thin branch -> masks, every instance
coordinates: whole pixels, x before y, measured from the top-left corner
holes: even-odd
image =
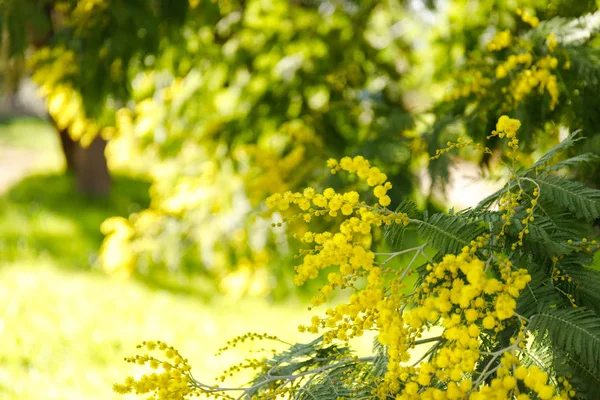
[[[293,375],[270,376],[264,380],[246,388],[242,387],[223,387],[208,385],[198,381],[190,375],[191,380],[193,385],[205,393],[215,393],[233,391],[240,391],[242,392],[238,399],[242,399],[247,394],[261,387],[277,381],[284,380],[285,382],[281,385],[282,387],[298,379],[306,376],[318,374],[332,369],[351,364],[363,362],[371,362],[375,360],[377,356],[367,356],[369,357],[351,358],[342,360],[336,363],[309,370]]]

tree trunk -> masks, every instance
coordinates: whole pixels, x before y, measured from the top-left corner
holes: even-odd
[[[67,130],[61,130],[57,128],[57,131],[60,139],[62,151],[65,158],[66,164],[66,170],[71,173],[75,173],[76,169],[75,162],[76,153],[80,147],[79,143],[73,140],[68,133]]]
[[[75,173],[78,190],[83,193],[96,196],[107,196],[110,192],[112,181],[108,168],[105,153],[107,142],[99,135],[94,138],[89,147],[83,148],[78,144],[78,148],[75,154]]]
[[[86,194],[98,196],[104,196],[108,195],[110,190],[112,181],[109,173],[105,154],[106,142],[102,137],[98,136],[93,140],[89,147],[83,148],[80,143],[72,139],[68,133],[67,129],[60,129],[52,117],[50,118],[58,133],[61,145],[66,162],[67,172],[71,173],[75,176],[78,190]],[[32,37],[32,41],[33,47],[37,49],[47,45],[55,33],[55,12],[53,4],[47,4],[43,7],[49,22],[50,29],[46,32],[41,33],[36,31],[36,27],[31,26],[27,26],[27,30]]]
[[[107,196],[110,191],[112,180],[109,173],[105,154],[106,142],[100,135],[96,136],[92,142],[87,148],[83,148],[79,142],[72,139],[67,129],[60,129],[51,116],[49,117],[52,122],[59,137],[63,154],[65,158],[67,172],[75,176],[78,191],[89,195],[100,196]]]

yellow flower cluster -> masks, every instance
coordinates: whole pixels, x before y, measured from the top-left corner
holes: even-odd
[[[327,163],[328,167],[331,168],[331,173],[334,174],[341,170],[343,170],[356,175],[360,178],[365,180],[369,186],[374,187],[381,185],[386,185],[387,187],[386,191],[392,187],[387,180],[387,176],[379,170],[379,168],[371,166],[368,160],[361,156],[357,156],[353,158],[347,157],[342,158],[339,162],[334,159],[329,159]],[[385,191],[382,195],[378,195],[375,191],[375,195],[380,199],[385,196]]]
[[[551,383],[547,373],[543,371],[535,365],[528,367],[520,365],[519,360],[512,352],[505,352],[502,357],[500,363],[495,372],[497,377],[492,379],[489,385],[483,385],[478,391],[471,393],[468,400],[482,400],[495,399],[502,400],[507,399],[528,400],[532,399],[528,394],[520,393],[519,382],[525,387],[534,392],[540,400],[552,400],[568,399],[576,394],[571,390],[571,385],[563,378],[559,378],[562,384],[562,388]]]
[[[515,79],[511,84],[510,91],[516,104],[522,101],[526,96],[530,94],[533,89],[537,87],[540,94],[546,90],[551,98],[550,109],[553,110],[559,102],[559,92],[556,75],[550,72],[558,66],[558,60],[550,56],[546,56],[536,62],[534,66],[519,73]]]
[[[325,319],[314,315],[311,325],[299,328],[314,333],[323,332],[326,344],[335,339],[345,341],[361,335],[367,330],[377,329],[379,342],[387,347],[388,360],[387,371],[383,380],[377,383],[373,393],[382,398],[391,396],[400,399],[441,399],[530,398],[519,394],[518,379],[542,399],[557,398],[568,398],[568,392],[551,385],[538,369],[521,367],[517,354],[525,347],[525,320],[516,314],[517,298],[531,279],[526,269],[518,269],[507,259],[495,254],[485,262],[475,255],[485,249],[491,236],[485,235],[472,242],[458,255],[446,255],[441,262],[428,266],[424,281],[414,294],[407,295],[403,279],[410,271],[391,271],[376,260],[376,255],[366,248],[353,243],[357,233],[364,234],[371,233],[372,226],[395,222],[409,223],[409,218],[400,217],[400,221],[389,220],[391,213],[384,209],[370,208],[360,202],[358,214],[343,221],[340,226],[340,233],[308,233],[298,238],[305,243],[315,243],[315,247],[305,255],[303,263],[297,267],[297,284],[315,277],[325,268],[339,264],[339,270],[328,275],[329,284],[322,288],[321,295],[312,305],[322,304],[325,296],[336,288],[352,287],[355,292],[346,303],[327,309]],[[488,360],[480,350],[484,336],[488,340],[508,328],[519,326],[517,338],[511,340],[511,345],[494,353],[493,359],[501,357],[501,365],[492,367],[492,361],[481,374],[472,374],[477,365]],[[436,355],[427,362],[422,362],[417,366],[407,366],[411,349],[420,344],[419,338],[430,328],[439,325],[443,327],[442,335],[424,342],[441,342]],[[506,137],[514,150],[519,149],[516,134],[520,126],[520,121],[503,116],[498,122],[495,135]],[[340,169],[353,171],[332,159],[328,165],[335,173]],[[356,277],[366,277],[364,289],[356,288]],[[498,277],[490,276],[492,263]],[[534,193],[533,209],[540,193]],[[284,197],[275,196],[274,206]],[[283,208],[287,208],[292,201],[282,203]],[[326,208],[328,203],[322,202],[319,207]],[[366,223],[366,214],[369,220],[377,223]],[[335,194],[330,191],[329,200]]]
[[[516,14],[521,17],[522,21],[528,24],[534,28],[538,27],[540,22],[538,18],[529,14],[529,13],[520,9],[516,9]]]
[[[572,398],[574,394],[569,383],[562,376],[555,380],[535,365],[521,365],[521,356],[529,339],[526,318],[517,314],[517,299],[531,280],[528,271],[515,265],[507,257],[493,252],[492,234],[485,234],[470,242],[458,255],[447,254],[438,262],[431,261],[425,268],[421,283],[412,294],[406,290],[405,278],[411,274],[418,255],[428,258],[423,245],[393,253],[373,253],[368,237],[381,225],[419,223],[404,214],[392,212],[380,204],[390,186],[385,175],[361,157],[327,161],[331,172],[346,171],[357,175],[372,187],[379,204],[372,206],[360,201],[359,193],[353,191],[341,194],[329,187],[320,193],[310,187],[299,193],[275,194],[268,199],[269,206],[283,212],[296,207],[305,220],[318,216],[342,217],[337,231],[317,233],[308,231],[295,237],[311,248],[301,251],[302,261],[296,268],[295,283],[299,285],[317,277],[324,269],[328,269],[327,282],[313,300],[313,306],[321,305],[334,289],[350,288],[353,292],[348,301],[326,309],[325,317],[313,316],[310,325],[300,327],[301,331],[323,334],[325,345],[336,340],[346,342],[371,330],[376,331],[378,341],[387,349],[387,367],[383,378],[368,378],[374,397],[402,400],[433,399],[439,400],[530,399],[552,400]],[[151,393],[160,399],[180,399],[199,394],[219,396],[219,387],[200,384],[191,377],[187,363],[174,349],[161,342],[149,342],[142,345],[150,351],[159,348],[170,361],[164,362],[148,355],[138,356],[126,360],[160,370],[136,380],[129,378],[114,389],[121,393]],[[517,148],[516,135],[521,123],[504,115],[499,120],[493,134],[510,141]],[[508,226],[525,193],[508,191],[501,205]],[[427,343],[437,346],[429,360],[410,365],[411,353],[415,347]],[[279,340],[269,335],[250,333],[228,342],[218,353],[247,340]],[[385,265],[392,257],[414,251],[414,258],[405,268],[397,269]],[[260,359],[249,359],[225,372],[232,373],[242,368],[264,369],[266,364]],[[294,394],[278,387],[261,394],[259,398],[273,398]],[[539,198],[539,189],[535,189],[524,225],[525,230]],[[441,328],[439,336],[422,339],[424,335]],[[514,332],[507,344],[500,344],[508,332]],[[387,257],[383,262],[377,259],[381,254]],[[490,349],[490,343],[497,343],[497,347]]]
[[[322,193],[318,193],[312,188],[306,188],[303,192],[275,194],[267,199],[267,206],[284,212],[294,205],[301,210],[299,215],[308,223],[313,217],[327,215],[335,218],[341,213],[344,218],[339,225],[339,232],[327,232],[317,233],[309,231],[297,237],[301,242],[314,245],[313,249],[304,251],[304,256],[301,264],[295,267],[294,283],[299,286],[311,279],[317,278],[322,270],[337,265],[339,270],[328,273],[328,283],[312,301],[313,307],[324,303],[327,295],[335,289],[349,287],[357,278],[366,276],[369,283],[368,289],[350,299],[350,304],[342,304],[335,311],[331,310],[327,324],[332,328],[347,315],[357,317],[361,309],[373,304],[380,299],[383,293],[380,287],[382,270],[375,264],[375,254],[369,249],[371,236],[374,228],[395,223],[405,225],[409,222],[408,215],[392,213],[384,208],[392,202],[386,192],[393,187],[387,180],[387,176],[360,155],[353,158],[345,157],[340,160],[330,159],[327,164],[333,174],[344,171],[355,174],[373,188],[373,194],[378,200],[378,206],[369,206],[361,202],[358,192],[354,191],[339,194],[332,188],[325,189]],[[364,327],[359,329],[355,328],[351,334],[347,332],[348,325],[340,325],[326,336],[326,340],[331,340],[335,337],[342,340],[361,334]],[[316,333],[320,325],[326,323],[315,317],[311,326],[301,328]]]
[[[501,236],[505,235],[506,228],[512,224],[511,220],[517,212],[517,208],[521,205],[525,192],[518,183],[513,186],[520,189],[515,192],[508,190],[499,198],[499,210],[503,212],[502,217],[504,223],[499,234]],[[516,134],[521,124],[519,120],[512,119],[503,114],[498,121],[495,132],[494,130],[491,136],[496,136],[508,139],[508,145],[513,150],[506,153],[515,160],[518,159],[517,151],[519,147]],[[511,245],[513,251],[519,246],[523,246],[524,235],[529,234],[529,224],[535,220],[534,211],[537,206],[540,195],[539,187],[535,187],[529,196],[530,200],[530,206],[524,210],[526,214],[521,221],[523,227],[518,234],[519,240]],[[512,173],[509,180],[509,186],[512,186],[512,181],[515,177]]]
[[[473,71],[467,71],[462,75],[469,77],[469,83],[462,84],[461,86],[453,89],[450,93],[445,96],[445,101],[452,101],[471,96],[472,94],[477,95],[481,95],[485,94],[487,87],[489,87],[492,81],[488,78],[483,76],[482,72],[478,70]]]
[[[268,207],[284,211],[288,209],[291,204],[295,204],[303,211],[307,211],[303,216],[310,221],[311,215],[323,215],[327,213],[331,216],[337,216],[338,211],[347,216],[353,214],[359,202],[359,196],[357,192],[348,192],[343,194],[337,194],[333,188],[327,188],[321,193],[316,193],[313,188],[307,188],[301,193],[286,192],[282,194],[277,193],[269,197],[266,201]],[[334,159],[328,160],[327,164],[333,174],[343,170],[355,174],[360,178],[365,180],[369,186],[374,187],[373,193],[378,199],[380,205],[386,207],[392,202],[386,192],[393,187],[387,180],[387,176],[376,167],[372,167],[369,162],[360,155],[353,158],[345,157],[338,161]],[[317,207],[316,212],[313,206]]]
[[[558,41],[554,33],[550,33],[546,38],[546,42],[549,52],[554,52],[554,51],[558,45]]]
[[[437,354],[428,362],[423,362],[418,367],[388,366],[393,371],[397,371],[397,376],[386,376],[386,379],[398,378],[405,384],[397,399],[421,399],[425,398],[446,399],[485,398],[476,396],[474,390],[481,390],[485,392],[484,386],[478,387],[483,380],[475,380],[471,375],[481,356],[480,348],[482,335],[495,335],[509,325],[515,314],[516,299],[531,279],[526,270],[513,270],[512,264],[507,261],[502,264],[502,281],[487,276],[485,263],[472,255],[487,243],[487,238],[483,237],[464,248],[458,256],[446,255],[441,262],[427,267],[428,273],[422,286],[418,289],[414,299],[415,307],[403,316],[410,335],[414,338],[422,334],[424,328],[441,322],[444,329],[440,339],[445,341]],[[444,385],[446,390],[430,387],[433,382]],[[489,398],[510,398],[506,396]]]
[[[512,41],[512,37],[509,29],[497,33],[487,45],[488,51],[498,51],[510,46]]]
[[[517,131],[521,125],[520,121],[516,119],[512,119],[505,115],[502,115],[499,119],[496,125],[496,130],[492,132],[488,139],[494,136],[498,136],[500,138],[508,138],[508,145],[512,150],[506,152],[506,155],[514,160],[518,160],[518,155],[519,141],[516,136]]]
[[[519,64],[523,64],[527,65],[531,64],[533,59],[531,53],[521,53],[516,55],[510,55],[507,60],[496,68],[496,78],[501,79],[507,76],[509,72],[515,69]]]
[[[73,139],[81,142],[83,146],[89,145],[95,136],[101,134],[106,137],[111,136],[114,132],[114,127],[102,126],[86,116],[83,101],[79,92],[65,82],[73,75],[79,72],[74,52],[60,47],[52,49],[43,48],[35,52],[28,61],[29,68],[33,70],[32,79],[40,87],[39,92],[46,100],[48,107],[48,112],[60,130],[66,130]]]
[[[456,318],[449,315],[456,306],[463,310],[467,322],[472,323],[480,318],[485,329],[495,330],[497,324],[513,316],[516,305],[515,299],[530,279],[525,269],[511,272],[512,264],[507,261],[503,263],[502,277],[507,281],[503,283],[496,279],[486,277],[485,264],[472,256],[468,247],[458,256],[446,255],[441,263],[428,267],[430,273],[425,280],[426,284],[421,287],[417,297],[422,296],[423,306],[414,308],[410,313],[408,320],[413,327],[420,328],[425,321],[434,322],[440,317],[445,318]],[[494,306],[490,307],[485,298],[486,295],[494,297]],[[483,241],[475,246],[483,246]]]
[[[514,138],[518,129],[519,129],[521,125],[520,121],[516,119],[512,119],[505,115],[502,115],[499,119],[496,125],[496,130],[499,134],[502,139],[504,134],[508,138]]]
[[[376,385],[373,393],[382,398],[390,396],[400,399],[458,399],[509,398],[518,394],[517,381],[531,375],[526,384],[541,398],[550,398],[560,391],[535,370],[520,367],[517,354],[525,344],[524,320],[516,315],[516,300],[531,279],[526,269],[518,269],[508,260],[497,255],[484,262],[476,256],[489,242],[491,236],[485,235],[475,240],[458,255],[446,255],[441,262],[428,266],[424,281],[414,294],[407,295],[403,279],[410,273],[409,268],[403,271],[391,270],[376,259],[376,254],[357,242],[357,236],[372,234],[373,227],[388,223],[410,223],[408,217],[359,202],[357,192],[350,192],[355,211],[340,224],[340,232],[306,233],[297,238],[304,243],[314,244],[314,249],[305,252],[303,261],[296,269],[296,283],[301,284],[318,276],[323,269],[338,265],[340,270],[329,272],[327,284],[313,301],[313,306],[325,302],[325,296],[337,288],[351,287],[355,292],[348,301],[326,310],[326,317],[313,316],[310,326],[300,326],[301,331],[324,334],[326,344],[336,339],[343,341],[360,336],[367,330],[377,330],[379,342],[387,347],[388,363],[384,379]],[[321,196],[310,188],[304,193],[290,193],[272,196],[269,200],[270,206],[284,210],[294,203],[304,211],[316,208],[321,215],[328,212],[331,200],[339,196],[333,207],[338,210],[345,197],[328,188]],[[479,376],[473,372],[478,364],[486,360],[481,350],[482,338],[494,338],[506,328],[519,325],[519,334],[508,348],[499,350],[494,358],[502,357],[502,366],[486,370]],[[441,342],[437,354],[428,361],[415,366],[407,366],[411,349],[422,343],[419,339],[427,329],[439,325],[443,327],[442,335],[426,342]],[[342,170],[359,173],[363,179],[368,179],[370,166],[359,157],[356,164],[350,159],[327,162],[333,173]],[[504,116],[498,121],[496,135],[509,139],[516,150],[518,146],[516,134],[521,122]],[[382,182],[376,177],[380,170],[374,170],[370,186],[379,186]],[[365,278],[364,288],[357,288],[356,278]],[[499,277],[491,277],[489,268],[492,262]],[[525,375],[513,376],[512,370],[525,371]]]
[[[157,372],[146,374],[137,380],[132,377],[127,377],[123,384],[115,384],[113,388],[115,392],[123,394],[129,393],[142,394],[152,394],[154,399],[163,400],[181,400],[194,393],[199,391],[191,385],[191,377],[190,372],[191,368],[188,364],[187,359],[182,358],[177,350],[163,342],[157,341],[158,342],[150,341],[137,346],[139,349],[144,348],[150,351],[162,351],[167,360],[163,361],[147,354],[124,359],[128,362],[148,366]]]

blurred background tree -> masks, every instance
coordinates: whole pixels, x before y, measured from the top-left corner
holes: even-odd
[[[398,191],[406,195],[412,193],[415,181],[409,161],[411,136],[401,134],[414,126],[403,96],[401,77],[410,64],[410,50],[407,44],[395,37],[391,28],[407,15],[396,2],[346,2],[336,6],[326,3],[303,4],[285,1],[251,1],[241,5],[219,3],[212,14],[208,4],[196,7],[199,15],[191,17],[183,32],[187,40],[175,43],[165,42],[152,70],[137,75],[136,107],[120,110],[118,124],[119,133],[135,138],[146,154],[154,154],[158,160],[153,170],[153,207],[125,220],[112,221],[104,226],[109,234],[104,247],[105,265],[110,269],[127,267],[145,270],[162,265],[168,270],[191,271],[200,269],[220,280],[228,278],[232,267],[237,271],[231,281],[259,283],[259,287],[235,289],[269,292],[276,286],[285,291],[287,278],[260,284],[260,277],[290,273],[279,256],[286,253],[282,239],[270,231],[270,217],[261,214],[263,198],[276,191],[289,190],[320,179],[325,159],[342,154],[363,154],[387,166]],[[123,254],[123,245],[137,249],[123,260],[110,260],[110,253]]]
[[[5,75],[6,86],[9,91],[14,91],[20,74],[15,73],[23,57],[28,53],[33,80],[40,85],[42,93],[48,102],[48,113],[59,134],[68,172],[74,173],[80,190],[89,194],[107,195],[111,183],[104,151],[111,134],[109,127],[114,120],[114,112],[129,100],[131,77],[127,74],[131,66],[156,51],[162,35],[168,35],[170,26],[182,24],[188,7],[188,1],[139,1],[117,2],[91,0],[86,1],[30,0],[3,0],[0,4],[0,12],[5,63],[12,72]]]
[[[152,179],[150,208],[106,221],[101,228],[106,236],[100,258],[105,270],[119,274],[204,273],[221,286],[239,292],[270,293],[276,288],[287,293],[291,259],[294,249],[281,236],[270,229],[273,216],[265,214],[261,202],[268,195],[320,181],[326,158],[362,154],[385,168],[394,187],[391,198],[411,197],[423,205],[436,208],[434,192],[448,179],[450,159],[429,165],[430,185],[419,183],[428,164],[427,155],[460,134],[481,141],[501,114],[513,114],[524,122],[526,146],[543,150],[557,141],[560,126],[581,126],[588,131],[596,124],[586,107],[595,108],[592,101],[572,107],[574,90],[581,99],[594,92],[596,14],[577,18],[596,9],[594,3],[584,2],[573,8],[565,2],[475,2],[466,6],[460,1],[426,3],[391,1],[235,1],[119,2],[108,0],[3,2],[6,54],[14,58],[34,47],[27,63],[48,104],[48,111],[60,134],[68,170],[74,170],[81,191],[106,195],[110,182],[105,153],[106,141],[128,145],[114,146],[110,157],[134,168]],[[515,88],[530,73],[541,74],[529,89]],[[538,143],[533,127],[545,127],[545,143]],[[329,180],[318,184],[340,186],[354,183]],[[577,77],[584,67],[590,80]],[[573,23],[582,34],[573,39]],[[554,29],[556,44],[547,38]],[[497,70],[510,68],[503,77]]]

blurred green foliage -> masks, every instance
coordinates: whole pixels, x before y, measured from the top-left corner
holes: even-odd
[[[89,106],[86,92],[78,88],[83,74],[89,72],[74,43],[58,35],[55,43],[36,52],[29,60],[34,80],[40,84],[48,100],[49,111],[61,129],[68,129],[73,138],[87,141],[97,133],[113,139],[130,137],[146,158],[152,182],[150,208],[128,217],[108,219],[101,229],[107,235],[100,256],[106,270],[121,274],[137,271],[147,275],[161,269],[172,272],[202,272],[213,278],[223,289],[255,293],[288,292],[291,259],[283,260],[280,255],[290,254],[289,243],[282,243],[283,236],[270,231],[271,216],[263,214],[262,201],[271,192],[292,189],[321,179],[325,160],[332,155],[362,154],[385,166],[399,194],[412,194],[415,183],[408,145],[415,140],[408,131],[414,125],[402,94],[400,78],[410,63],[410,46],[395,35],[391,27],[408,17],[398,2],[352,2],[336,4],[297,4],[289,1],[207,2],[194,3],[178,31],[163,36],[153,56],[143,52],[122,61],[112,69],[130,78],[131,92],[108,91],[101,113]],[[77,28],[80,4],[60,7],[60,12]],[[65,34],[87,40],[87,32],[78,28]],[[104,57],[105,45],[92,40],[88,44]],[[108,0],[99,4],[105,12],[113,7]],[[80,27],[94,28],[92,23]]]
[[[566,130],[582,129],[588,140],[580,143],[573,151],[599,151],[600,147],[598,128],[600,121],[596,94],[599,88],[598,71],[600,52],[597,36],[600,29],[600,21],[595,2],[560,2],[542,2],[522,2],[521,8],[503,7],[500,2],[494,7],[483,2],[472,6],[485,8],[490,14],[474,13],[480,18],[463,15],[454,19],[470,21],[464,32],[472,39],[449,37],[456,43],[450,43],[440,36],[441,46],[460,46],[459,57],[443,57],[448,63],[448,67],[439,69],[440,78],[448,81],[452,89],[431,110],[436,120],[425,134],[429,141],[429,151],[433,152],[458,135],[467,132],[470,137],[496,150],[499,140],[485,137],[495,128],[496,122],[501,115],[510,115],[520,120],[522,124],[520,141],[530,152],[543,151],[566,135]],[[448,162],[432,164],[432,175],[439,177],[448,166]],[[480,162],[487,164],[493,161],[493,156],[487,155]],[[592,174],[586,165],[587,177],[597,175],[596,170]],[[600,184],[597,180],[591,179],[593,186]]]
[[[549,50],[546,38],[550,30],[570,29],[580,16],[597,10],[594,2],[581,2],[575,7],[564,1],[547,2],[538,0],[465,2],[459,1],[421,3],[398,1],[179,0],[175,3],[103,0],[29,1],[31,19],[11,0],[2,2],[5,25],[11,15],[8,41],[26,38],[38,49],[27,59],[31,74],[48,100],[48,110],[58,127],[86,145],[96,135],[130,144],[112,152],[109,157],[139,164],[151,182],[149,207],[129,213],[116,212],[100,227],[106,236],[99,253],[104,270],[120,275],[202,274],[213,280],[221,290],[242,293],[286,295],[289,291],[295,245],[269,226],[280,217],[266,212],[261,201],[270,194],[307,186],[356,187],[355,182],[325,177],[324,163],[329,157],[362,154],[384,169],[393,185],[392,199],[411,197],[424,207],[436,208],[432,193],[443,187],[451,160],[445,157],[430,166],[427,155],[462,133],[481,141],[502,112],[523,120],[524,146],[541,151],[558,140],[559,124],[593,131],[595,99],[582,107],[571,95],[576,90],[586,98],[596,90],[595,42],[597,14],[591,14],[582,28],[589,35],[574,42],[557,31],[558,49]],[[554,54],[562,69],[568,58],[574,67],[558,73],[556,67],[549,68],[537,92],[505,107],[521,72],[533,66],[520,66],[507,77],[497,78],[494,70],[510,57],[530,51],[534,63]],[[515,39],[513,45],[496,52],[487,50],[489,40],[507,28]],[[35,18],[47,19],[36,29],[30,28]],[[433,180],[421,179],[427,166]],[[585,65],[587,80],[577,78]],[[289,229],[302,233],[302,228],[291,223]],[[531,20],[542,21],[540,27],[531,27]],[[494,148],[493,138],[485,143]]]

